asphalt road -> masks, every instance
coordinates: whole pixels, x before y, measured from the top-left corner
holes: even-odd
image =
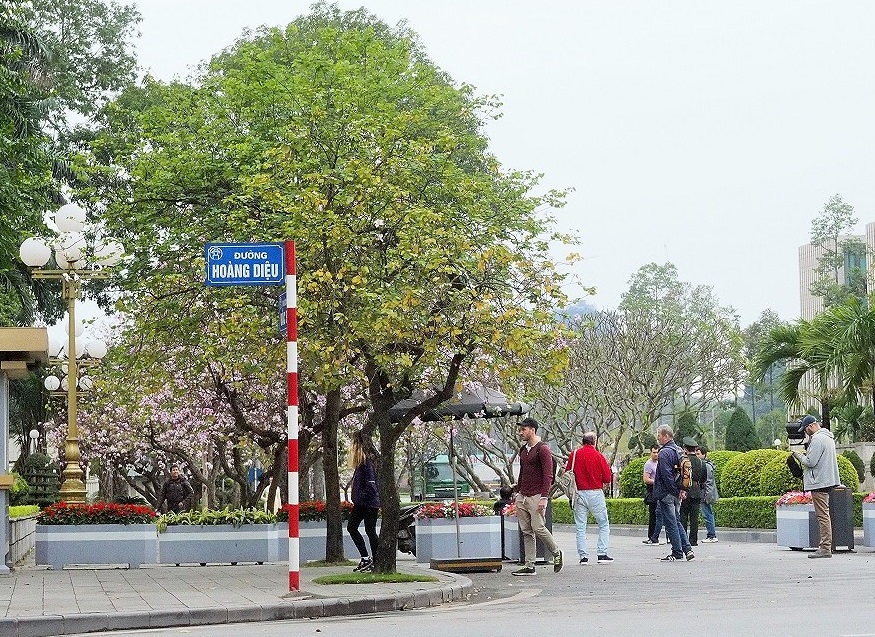
[[[723,542],[698,546],[693,562],[663,563],[658,560],[669,551],[665,546],[644,546],[637,537],[612,537],[611,552],[616,561],[609,565],[577,565],[573,533],[566,531],[556,535],[566,554],[566,566],[560,574],[554,574],[551,567],[539,567],[537,576],[520,578],[511,576],[512,566],[507,564],[501,573],[470,574],[476,590],[468,601],[434,608],[367,616],[123,632],[115,635],[162,637],[186,635],[194,637],[319,635],[328,637],[371,636],[485,637],[507,635],[575,635],[673,637],[685,633],[714,637],[747,635],[803,635],[858,637],[875,637],[875,549],[859,548],[857,553],[837,553],[832,559],[808,560],[806,552],[792,551],[771,544]]]

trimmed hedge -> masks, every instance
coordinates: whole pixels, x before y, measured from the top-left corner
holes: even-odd
[[[741,454],[743,452],[724,450],[717,451],[708,451],[707,458],[711,460],[715,466],[715,480],[718,491],[722,496],[721,484],[721,476],[723,469],[731,459]]]
[[[787,467],[786,461],[790,454],[788,451],[779,451],[775,457],[764,465],[759,474],[759,494],[782,494],[791,491],[801,491],[803,487],[801,479],[794,478]]]
[[[858,478],[857,472],[852,462],[847,458],[841,455],[837,456],[841,484],[846,486],[854,492],[858,490],[860,485]]]
[[[721,485],[719,490],[721,497],[750,497],[762,495],[760,491],[760,472],[765,465],[781,453],[778,449],[756,449],[741,454],[729,460],[721,474]],[[775,495],[781,495],[783,492]]]
[[[757,496],[753,497],[722,498],[713,504],[716,526],[730,528],[771,529],[776,528],[775,503],[779,496]],[[606,500],[610,524],[646,526],[648,521],[648,509],[641,498],[610,498]],[[557,524],[574,524],[573,516],[568,501],[563,498],[552,501],[553,522]],[[865,494],[861,493],[853,493],[854,526],[862,527],[862,500]]]
[[[633,459],[627,464],[621,472],[618,479],[620,495],[621,498],[643,498],[646,492],[646,487],[642,480],[643,468],[650,456],[648,455]]]

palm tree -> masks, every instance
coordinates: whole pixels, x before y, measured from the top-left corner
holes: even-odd
[[[843,370],[843,389],[848,403],[856,403],[861,397],[868,405],[875,405],[875,310],[870,309],[858,299],[852,297],[845,304],[833,307],[819,317],[817,330],[811,334],[811,338],[830,342],[832,351],[828,361],[837,368]]]
[[[802,410],[803,391],[801,385],[804,377],[813,375],[815,382],[814,394],[820,404],[822,424],[829,427],[832,407],[838,402],[837,391],[831,386],[834,379],[840,377],[834,355],[833,339],[829,337],[826,327],[818,316],[813,322],[801,320],[791,325],[783,324],[775,327],[766,335],[752,364],[752,372],[755,380],[762,380],[772,365],[782,361],[787,365],[779,382],[779,395],[789,407]]]

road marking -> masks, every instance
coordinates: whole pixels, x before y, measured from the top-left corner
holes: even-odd
[[[510,597],[490,600],[485,602],[469,602],[464,605],[457,605],[457,603],[444,604],[436,607],[425,607],[417,610],[428,612],[447,611],[459,611],[464,610],[479,609],[483,607],[520,601],[534,597],[540,594],[543,590],[534,588],[524,590]]]

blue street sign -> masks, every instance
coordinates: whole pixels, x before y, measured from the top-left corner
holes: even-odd
[[[286,294],[284,290],[280,294],[277,300],[277,307],[279,318],[278,329],[281,337],[287,337],[287,323],[286,300]]]
[[[205,247],[206,269],[206,286],[259,286],[283,284],[285,279],[284,245],[280,243],[208,243]]]

